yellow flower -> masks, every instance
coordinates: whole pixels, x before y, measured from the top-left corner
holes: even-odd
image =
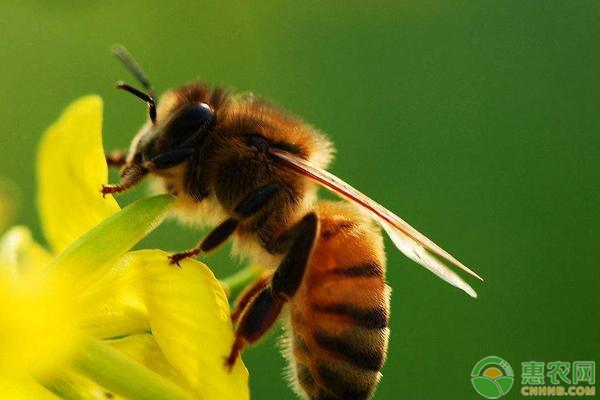
[[[233,333],[228,302],[223,288],[206,266],[194,260],[183,261],[181,269],[171,267],[164,252],[156,250],[128,251],[166,216],[173,202],[171,196],[157,196],[136,202],[121,210],[113,197],[102,198],[98,188],[108,180],[101,140],[102,102],[97,96],[87,96],[73,103],[45,134],[40,147],[38,160],[39,208],[43,231],[50,246],[50,251],[33,241],[28,230],[22,227],[11,228],[0,241],[0,397],[14,399],[103,399],[107,396],[135,399],[249,399],[248,373],[240,360],[230,374],[222,365],[233,341]]]

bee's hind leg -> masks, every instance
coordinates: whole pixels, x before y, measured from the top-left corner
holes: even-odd
[[[237,323],[240,317],[247,307],[252,299],[265,287],[270,283],[272,276],[272,272],[268,271],[261,275],[257,280],[249,284],[241,293],[236,299],[234,308],[231,314],[231,318],[233,323]]]
[[[265,334],[277,319],[283,306],[296,292],[300,286],[318,234],[318,218],[315,213],[309,213],[291,229],[292,237],[288,251],[270,280],[255,296],[251,298],[242,312],[236,332],[236,336],[229,355],[226,359],[225,366],[231,369],[244,346],[255,342]]]
[[[248,195],[235,207],[234,212],[235,216],[226,220],[219,225],[196,247],[188,251],[174,254],[169,257],[171,264],[178,264],[181,260],[195,256],[203,252],[208,252],[216,248],[228,239],[231,234],[233,234],[241,221],[254,215],[261,209],[266,206],[271,199],[280,191],[281,185],[277,182],[272,182],[260,187]]]

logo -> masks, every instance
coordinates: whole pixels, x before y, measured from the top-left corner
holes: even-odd
[[[510,365],[504,360],[495,356],[490,356],[483,359],[477,363],[472,372],[472,382],[475,389],[479,394],[489,399],[497,399],[509,392],[514,382],[514,374]]]
[[[556,361],[552,362],[534,361],[522,362],[522,380],[521,395],[527,396],[595,396],[595,361],[577,361],[571,362]]]

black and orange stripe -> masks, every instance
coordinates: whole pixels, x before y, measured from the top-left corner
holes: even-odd
[[[311,400],[366,400],[371,398],[381,377],[380,371],[386,360],[389,331],[389,289],[385,282],[385,261],[380,233],[359,219],[347,221],[353,217],[346,206],[335,207],[327,205],[328,211],[335,216],[329,221],[322,211],[319,215],[322,224],[321,236],[325,231],[327,236],[318,242],[300,289],[290,302],[291,310],[291,350],[296,382]]]

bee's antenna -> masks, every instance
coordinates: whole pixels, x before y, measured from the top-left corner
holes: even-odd
[[[154,91],[151,84],[139,65],[127,50],[120,44],[116,44],[112,46],[111,50],[115,55],[136,78],[148,92],[151,97],[155,97]]]
[[[157,116],[156,107],[156,102],[154,98],[149,94],[145,93],[134,87],[126,83],[122,82],[118,82],[115,87],[126,91],[147,102],[148,105],[149,115],[152,122],[154,125],[156,122],[156,114]]]

